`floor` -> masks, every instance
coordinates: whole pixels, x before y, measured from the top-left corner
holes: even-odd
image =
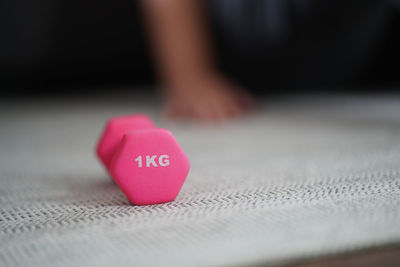
[[[256,114],[220,125],[202,125],[173,122],[159,117],[159,102],[146,95],[124,95],[81,97],[17,99],[0,100],[0,266],[111,266],[232,266],[253,265],[336,266],[372,263],[374,258],[383,263],[391,258],[398,262],[400,235],[400,96],[392,95],[310,95],[263,101]],[[190,158],[192,168],[180,194],[174,202],[151,206],[133,206],[110,179],[94,155],[94,148],[106,119],[112,116],[138,112],[145,113],[154,118],[157,124],[172,131]]]
[[[340,267],[344,266],[359,267],[368,267],[379,266],[394,267],[399,265],[400,259],[400,248],[397,246],[392,246],[388,248],[375,248],[347,254],[343,254],[332,257],[326,257],[321,259],[301,260],[296,263],[292,263],[285,265],[279,265],[282,267],[322,267],[320,266],[329,267]]]

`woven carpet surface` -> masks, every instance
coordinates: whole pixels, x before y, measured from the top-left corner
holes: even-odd
[[[267,102],[252,116],[216,126],[172,122],[158,118],[159,105],[148,97],[131,95],[123,97],[108,97],[49,99],[2,100],[0,108],[0,266],[232,266],[287,263],[301,259],[314,258],[400,243],[400,96],[308,96]],[[161,126],[172,131],[190,158],[192,169],[180,193],[174,202],[150,206],[133,206],[110,179],[94,155],[95,144],[106,119],[111,116],[136,112],[147,113]]]

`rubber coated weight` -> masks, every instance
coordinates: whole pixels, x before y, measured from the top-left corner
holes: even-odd
[[[172,201],[176,198],[188,174],[190,167],[190,163],[188,158],[172,134],[168,130],[157,128],[159,129],[151,129],[132,131],[125,134],[113,157],[110,168],[110,172],[117,184],[126,196],[133,204],[140,205],[157,204]]]
[[[112,158],[116,149],[121,141],[124,134],[130,131],[142,129],[147,129],[156,127],[150,118],[145,115],[141,114],[134,115],[119,116],[109,119],[98,142],[96,151],[99,158],[106,168],[109,171]]]

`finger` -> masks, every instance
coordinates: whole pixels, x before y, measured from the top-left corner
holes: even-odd
[[[232,99],[226,103],[226,109],[230,117],[236,117],[242,115],[244,111],[242,106],[234,100]]]
[[[237,87],[235,91],[236,95],[237,102],[246,110],[252,109],[256,106],[256,102],[253,96],[246,91],[245,89],[238,87]]]
[[[171,102],[170,104],[166,106],[165,111],[164,111],[166,116],[173,119],[184,119],[188,117],[188,111],[187,106],[188,105],[177,102]]]
[[[194,106],[191,111],[191,117],[201,121],[208,121],[212,118],[210,109],[209,109],[207,105],[199,104],[195,106]]]
[[[227,100],[221,99],[223,100],[218,100],[213,102],[212,107],[213,116],[212,117],[214,121],[216,121],[220,122],[225,120],[233,116],[236,111],[235,112],[235,108],[229,100]]]
[[[180,116],[179,107],[173,104],[166,105],[163,111],[163,115],[169,118],[178,118]]]

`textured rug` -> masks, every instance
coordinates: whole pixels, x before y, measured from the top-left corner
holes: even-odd
[[[220,125],[211,126],[175,123],[157,119],[159,112],[157,102],[142,96],[126,96],[119,98],[72,98],[66,99],[2,100],[0,110],[0,266],[235,266],[255,264],[278,264],[400,243],[400,96],[329,96],[293,98],[267,102],[252,116]],[[160,126],[172,130],[191,160],[192,170],[175,202],[151,206],[132,206],[111,181],[94,155],[94,146],[106,119],[111,116],[137,112],[149,113]]]

